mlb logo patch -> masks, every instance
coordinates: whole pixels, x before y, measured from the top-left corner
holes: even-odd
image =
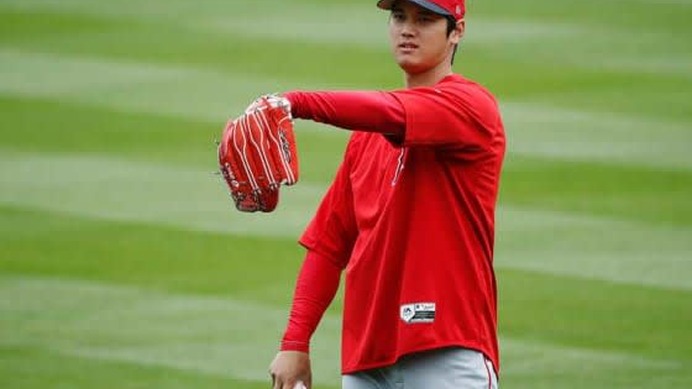
[[[426,302],[424,303],[419,303],[405,304],[400,307],[400,317],[406,324],[425,323],[434,323],[436,307],[435,303]]]

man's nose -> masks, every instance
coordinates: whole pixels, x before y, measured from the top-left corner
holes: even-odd
[[[401,31],[401,35],[407,37],[411,37],[415,35],[415,27],[412,22],[407,22],[402,25]]]

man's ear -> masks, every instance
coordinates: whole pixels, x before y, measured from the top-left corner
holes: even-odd
[[[452,39],[451,43],[456,44],[460,42],[464,35],[465,31],[465,19],[461,19],[456,22],[456,26],[454,30],[452,32],[450,38]]]

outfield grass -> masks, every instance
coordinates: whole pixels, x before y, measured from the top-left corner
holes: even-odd
[[[0,0],[0,388],[266,388],[268,367],[283,329],[302,250],[295,242],[338,166],[347,133],[307,122],[297,122],[302,177],[299,185],[284,190],[278,210],[271,215],[241,215],[234,210],[215,171],[215,141],[224,123],[259,94],[290,89],[364,88],[387,89],[400,87],[402,78],[386,51],[386,14],[375,9],[374,1],[164,0],[78,1]],[[613,1],[468,1],[467,33],[454,69],[490,87],[501,102],[509,143],[499,205],[496,264],[499,282],[503,388],[643,388],[692,387],[692,100],[692,1],[617,0]],[[313,356],[316,387],[339,388],[339,307],[338,297],[315,336]]]

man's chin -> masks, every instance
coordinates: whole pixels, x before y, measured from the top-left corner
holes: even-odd
[[[425,68],[418,63],[417,62],[409,61],[398,61],[398,66],[406,73],[412,75],[413,75],[425,72]]]
[[[395,60],[398,66],[403,70],[408,72],[409,70],[413,70],[421,65],[413,58],[411,56],[403,55],[395,55]]]

